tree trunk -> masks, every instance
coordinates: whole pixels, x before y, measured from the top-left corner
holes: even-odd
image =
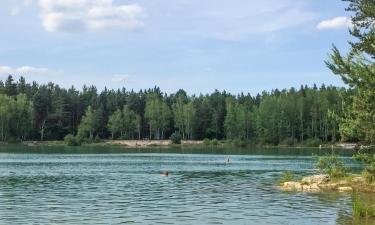
[[[41,126],[41,141],[45,140],[44,139],[44,132],[46,120],[43,120]]]

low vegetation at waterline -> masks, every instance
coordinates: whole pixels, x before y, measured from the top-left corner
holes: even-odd
[[[281,185],[285,183],[286,182],[294,181],[295,177],[294,173],[290,171],[284,171],[280,179],[279,180],[279,185]]]
[[[333,179],[337,179],[345,177],[349,171],[344,165],[343,161],[337,155],[331,154],[332,155],[327,155],[319,157],[315,157],[317,161],[316,165],[316,169],[318,169],[320,173],[327,174]]]
[[[374,154],[364,153],[360,152],[353,157],[360,162],[364,163],[364,168],[361,174],[356,174],[350,173],[349,169],[345,167],[343,161],[336,155],[328,155],[319,157],[315,156],[316,160],[316,168],[320,174],[306,177],[299,181],[295,181],[292,172],[285,172],[282,176],[279,183],[281,189],[288,191],[318,192],[323,191],[335,191],[346,192],[350,191],[361,192],[368,192],[375,193],[375,181],[372,179],[375,175],[375,171],[373,170]],[[371,152],[371,149],[366,150]]]
[[[375,198],[372,194],[371,196],[367,195],[363,196],[360,194],[354,194],[353,198],[353,202],[352,213],[354,218],[360,218],[371,219],[375,219]]]
[[[171,143],[174,144],[181,144],[182,137],[181,136],[178,132],[176,132],[172,134],[170,138],[171,139]]]

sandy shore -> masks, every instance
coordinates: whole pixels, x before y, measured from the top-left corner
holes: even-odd
[[[105,143],[119,145],[121,145],[129,147],[142,147],[161,146],[167,146],[171,145],[171,141],[169,140],[106,140]],[[185,145],[189,145],[202,144],[203,142],[204,141],[199,141],[185,140],[187,141],[182,141],[182,144]]]

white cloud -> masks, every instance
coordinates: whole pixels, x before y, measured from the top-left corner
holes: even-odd
[[[61,71],[53,71],[47,68],[40,68],[28,66],[17,67],[1,66],[0,67],[0,75],[4,76],[7,75],[11,74],[12,75],[23,75],[21,76],[28,75],[51,75],[59,73],[61,73]]]
[[[144,14],[144,10],[138,4],[118,5],[113,5],[113,0],[39,0],[39,5],[41,9],[42,24],[46,31],[51,32],[63,31],[64,32],[89,31],[108,30],[134,30],[143,26],[144,24],[141,20]]]
[[[339,29],[351,27],[352,25],[351,19],[347,17],[337,17],[330,19],[321,21],[317,26],[317,29],[322,30],[335,29]]]
[[[117,74],[112,77],[112,81],[118,83],[123,83],[128,81],[130,76],[126,74]]]

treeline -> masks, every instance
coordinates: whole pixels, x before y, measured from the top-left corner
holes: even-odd
[[[22,76],[17,82],[10,75],[4,82],[0,81],[0,141],[27,140],[62,140],[67,134],[78,135],[83,138],[93,139],[97,138],[104,139],[110,138],[117,139],[162,139],[169,138],[172,133],[179,132],[184,139],[239,139],[264,144],[287,144],[302,143],[309,139],[325,142],[333,142],[340,139],[339,130],[339,121],[342,116],[342,96],[348,94],[345,89],[329,86],[313,87],[301,86],[298,90],[293,88],[289,90],[275,90],[252,96],[248,94],[233,95],[226,92],[215,91],[211,94],[189,96],[182,90],[169,95],[156,88],[135,92],[124,89],[98,91],[95,86],[84,86],[81,91],[74,88],[64,89],[53,83],[40,85],[35,82],[28,84]]]

